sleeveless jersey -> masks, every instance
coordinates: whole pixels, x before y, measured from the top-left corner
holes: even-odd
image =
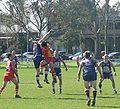
[[[83,74],[87,75],[97,73],[95,71],[95,67],[96,61],[95,61],[91,58],[87,59],[83,59],[81,62],[81,63],[83,67]]]
[[[54,68],[57,69],[55,68],[60,69],[60,60],[61,62],[60,57],[54,57]]]
[[[34,44],[33,48],[33,52],[34,58],[41,57],[42,57],[42,50],[39,44]]]
[[[102,64],[102,72],[105,73],[111,73],[112,72],[110,62],[109,60],[107,63],[103,61]]]
[[[14,71],[12,67],[13,63],[13,61],[8,60],[6,63],[6,71],[5,75],[7,76],[14,75]]]

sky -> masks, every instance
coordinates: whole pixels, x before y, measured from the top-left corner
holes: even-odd
[[[109,2],[110,6],[114,5],[116,2],[120,2],[120,0],[110,0]],[[100,6],[103,6],[105,2],[105,0],[100,0]],[[3,7],[1,2],[0,5],[0,9],[3,9],[4,7],[4,5]],[[2,1],[5,2],[9,0],[0,0],[0,2]],[[97,1],[99,0],[95,0]]]
[[[120,0],[110,0],[109,2],[110,6],[114,5],[116,2],[120,2]],[[100,4],[101,6],[104,5],[105,1],[106,0],[100,0]]]

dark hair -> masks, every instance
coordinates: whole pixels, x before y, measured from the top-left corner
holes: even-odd
[[[12,54],[10,53],[9,54],[8,52],[7,57],[9,60]]]
[[[85,54],[85,58],[89,58],[90,56],[90,51],[86,51]]]
[[[47,42],[44,41],[43,43],[42,41],[42,45],[41,43],[42,47],[47,47]]]

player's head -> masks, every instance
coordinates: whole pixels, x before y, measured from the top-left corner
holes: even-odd
[[[101,51],[101,57],[103,58],[105,54],[105,51]]]
[[[90,51],[85,51],[84,56],[84,57],[88,59],[89,57],[90,59]]]
[[[46,48],[47,46],[47,42],[43,41],[41,45],[42,47]]]
[[[8,52],[7,57],[10,61],[12,59],[12,55],[13,54],[9,53]]]
[[[108,54],[104,54],[103,59],[107,61],[109,58]]]
[[[48,47],[51,48],[51,43],[47,41],[46,42]]]

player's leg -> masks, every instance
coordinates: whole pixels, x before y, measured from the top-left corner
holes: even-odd
[[[90,106],[91,99],[90,98],[90,92],[89,85],[89,81],[84,81],[85,93],[87,97],[87,105]]]
[[[51,71],[53,79],[54,82],[57,83],[56,75],[56,71],[55,71],[53,62],[50,62],[49,65],[49,67]]]
[[[102,94],[102,85],[103,79],[101,77],[99,80],[99,94]]]
[[[36,71],[36,78],[37,86],[38,88],[42,88],[42,84],[41,86],[39,79],[41,78],[39,78],[40,74],[40,69],[39,68],[40,64],[40,60],[38,60],[34,59],[34,64]]]
[[[49,70],[49,66],[47,65],[45,65],[45,69],[44,73],[45,73],[44,81],[48,84],[49,84],[48,77]]]
[[[55,83],[53,75],[52,77],[52,91],[54,95],[55,93]]]
[[[97,91],[96,86],[96,80],[94,81],[92,81],[93,93],[93,97],[92,106],[95,106],[96,100]]]
[[[58,76],[59,82],[59,89],[61,95],[62,92],[62,76],[60,76],[62,75]]]
[[[9,81],[3,81],[2,87],[0,89],[0,95],[2,93],[6,86],[8,82]]]
[[[11,81],[15,84],[15,89],[16,93],[15,97],[17,98],[21,98],[21,96],[19,96],[19,85],[17,80],[15,79],[17,78],[13,78]]]
[[[114,78],[112,75],[108,78],[111,80],[114,93],[117,94],[115,83]]]

